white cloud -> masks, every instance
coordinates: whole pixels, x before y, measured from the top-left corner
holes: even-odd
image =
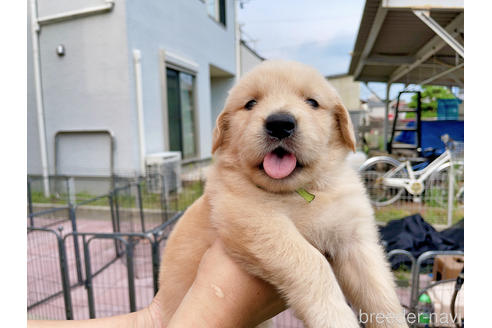
[[[253,0],[245,4],[244,9],[239,11],[238,19],[240,23],[244,23],[243,28],[245,39],[256,39],[253,45],[260,54],[268,58],[274,58],[278,57],[302,61],[317,67],[324,74],[342,73],[347,71],[350,60],[349,52],[353,49],[364,4],[363,0],[332,1],[320,0],[307,0],[303,1],[295,0]]]

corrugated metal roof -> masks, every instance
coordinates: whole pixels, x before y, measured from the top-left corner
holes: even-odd
[[[384,14],[378,17],[384,17],[379,30],[370,35],[373,25],[377,24],[378,10],[383,2],[379,0],[367,0],[364,9],[348,73],[354,75],[355,80],[371,82],[375,81],[382,82],[387,82],[395,71],[401,67],[407,67],[412,63],[417,60],[416,55],[420,49],[437,35],[409,9],[398,9],[388,8]],[[417,84],[464,62],[463,58],[457,56],[454,50],[450,46],[445,45],[424,62],[406,74],[394,80],[393,83],[399,83]],[[453,8],[446,10],[431,10],[430,15],[438,24],[444,28],[451,24],[458,26],[457,30],[452,31],[462,45],[464,36],[462,18],[463,10]],[[454,70],[452,74],[444,76],[432,81],[432,84],[451,85],[459,85],[463,83],[464,69],[461,67]],[[363,56],[364,49],[371,38],[376,38],[367,56]],[[361,70],[356,68],[361,65]]]

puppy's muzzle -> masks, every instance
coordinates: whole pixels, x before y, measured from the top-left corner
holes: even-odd
[[[272,137],[279,139],[279,140],[291,136],[295,132],[296,126],[296,122],[295,118],[291,115],[287,113],[282,112],[278,112],[268,116],[265,123],[265,129],[267,134]]]

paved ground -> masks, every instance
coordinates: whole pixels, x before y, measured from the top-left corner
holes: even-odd
[[[61,280],[59,266],[58,252],[55,235],[48,232],[29,232],[28,237],[28,306],[40,300],[61,290]],[[130,311],[129,304],[127,270],[125,258],[120,258],[110,265],[93,279],[96,318],[126,313]],[[138,309],[147,305],[153,297],[152,272],[150,246],[147,242],[136,245],[134,260],[136,293],[136,301]],[[105,264],[115,258],[115,245],[113,240],[93,240],[89,245],[91,257],[91,272],[95,272]],[[63,296],[60,295],[28,311],[28,318],[51,319],[65,319]],[[88,298],[87,291],[84,286],[76,286],[71,290],[72,306],[75,319],[84,319],[89,318]],[[82,232],[110,232],[112,228],[109,221],[86,220],[78,219],[78,229]],[[75,285],[78,281],[74,253],[74,241],[72,236],[66,236],[65,242],[69,267],[69,276],[71,284]],[[291,311],[286,311],[274,318],[275,328],[292,328],[303,327],[302,323],[294,317]],[[398,291],[400,298],[404,304],[408,304],[410,293],[408,288],[400,288]],[[63,227],[61,235],[66,235],[72,230],[68,221],[54,226],[55,230],[59,226]],[[82,267],[82,277],[85,277],[85,267]],[[83,256],[82,243],[80,239],[79,244]]]

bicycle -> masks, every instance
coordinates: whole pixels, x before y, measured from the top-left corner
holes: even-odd
[[[454,199],[459,204],[464,202],[464,181],[462,172],[464,166],[463,159],[463,142],[453,141],[448,135],[444,135],[440,138],[446,146],[446,150],[442,154],[432,161],[427,164],[424,168],[416,169],[409,160],[402,162],[388,156],[379,156],[368,159],[358,170],[365,183],[372,204],[378,207],[390,205],[400,199],[405,190],[413,196],[413,202],[421,202],[423,193],[427,192],[431,194],[430,200],[435,202],[440,206],[447,206],[449,199],[449,190],[454,195]],[[453,182],[451,187],[449,183],[450,177]]]

